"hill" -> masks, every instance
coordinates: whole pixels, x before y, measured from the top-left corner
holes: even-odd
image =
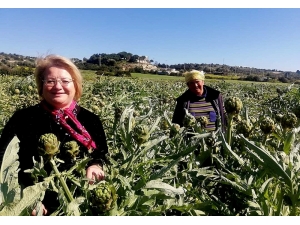
[[[131,72],[143,73],[180,75],[185,71],[193,69],[202,70],[207,74],[238,76],[244,78],[242,79],[257,81],[263,81],[275,79],[281,79],[282,82],[294,82],[295,80],[299,80],[300,74],[299,70],[295,72],[285,71],[281,71],[266,69],[243,67],[215,64],[207,64],[203,63],[199,64],[191,63],[172,65],[161,64],[148,59],[148,57],[135,55],[127,52],[122,52],[115,54],[107,54],[103,53],[99,54],[94,54],[88,58],[79,59],[75,58],[72,59],[79,69],[84,70],[93,70],[97,71],[101,74],[114,75],[123,73],[124,71],[130,74]],[[0,74],[19,74],[26,75],[32,73],[34,66],[35,57],[18,55],[18,54],[5,53],[1,52],[0,55]]]

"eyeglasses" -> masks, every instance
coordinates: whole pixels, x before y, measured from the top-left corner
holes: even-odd
[[[73,79],[46,79],[48,80],[43,80],[44,85],[48,87],[52,87],[56,85],[57,83],[55,82],[58,82],[63,86],[65,87],[69,85],[69,83],[73,82]]]

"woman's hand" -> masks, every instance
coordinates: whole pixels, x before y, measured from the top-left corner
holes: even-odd
[[[86,175],[89,180],[90,178],[90,182],[88,183],[92,184],[96,181],[99,181],[104,179],[105,175],[103,170],[101,166],[97,164],[96,164],[89,166],[86,171]]]
[[[42,203],[43,215],[46,215],[47,214],[47,210],[43,204]],[[37,212],[35,208],[31,213],[31,216],[36,216],[37,214]]]

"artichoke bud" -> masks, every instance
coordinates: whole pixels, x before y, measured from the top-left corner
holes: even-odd
[[[148,141],[149,137],[150,137],[149,130],[148,126],[142,124],[138,124],[140,125],[135,126],[133,130],[134,133],[133,134],[134,139],[135,139],[138,144],[142,144]]]
[[[272,133],[275,129],[275,124],[273,120],[268,116],[264,117],[261,121],[260,126],[260,128],[264,134],[268,134]]]
[[[169,127],[168,121],[164,118],[161,120],[160,128],[164,130],[167,130]]]
[[[295,127],[297,123],[297,118],[295,114],[290,112],[288,112],[282,117],[281,122],[281,124],[284,129],[290,129]]]
[[[186,113],[183,121],[183,125],[186,127],[193,127],[196,123],[196,118],[190,113],[186,110]]]
[[[68,141],[70,142],[66,142],[63,146],[63,149],[67,152],[68,152],[71,157],[71,158],[76,159],[76,158],[79,153],[80,152],[78,143],[75,141]]]
[[[246,120],[243,120],[241,121],[237,124],[236,131],[237,134],[243,134],[245,137],[249,137],[251,131],[253,127],[252,123],[251,122]]]
[[[38,141],[38,149],[39,153],[43,156],[47,156],[47,157],[51,158],[59,153],[60,151],[59,149],[60,143],[58,140],[56,135],[52,133],[47,133],[45,134],[40,136],[39,140]]]
[[[243,106],[242,101],[237,97],[230,97],[226,99],[224,103],[225,109],[227,113],[227,114],[231,114],[235,115],[239,114],[239,113],[241,110]]]
[[[200,117],[196,119],[198,123],[199,122],[201,125],[201,127],[206,127],[209,121],[207,117],[203,116],[200,116]]]
[[[115,109],[115,118],[117,119],[121,118],[122,112],[123,114],[124,109],[125,108],[116,106]]]
[[[98,184],[96,188],[92,190],[92,201],[93,205],[103,212],[107,211],[113,208],[114,206],[115,200],[116,202],[117,196],[116,191],[114,186],[108,183],[108,182],[103,181],[99,183]]]

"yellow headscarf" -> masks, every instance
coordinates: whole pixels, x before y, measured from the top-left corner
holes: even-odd
[[[204,72],[203,71],[193,70],[189,72],[185,72],[183,75],[185,76],[185,82],[187,83],[191,81],[192,80],[205,80]]]

